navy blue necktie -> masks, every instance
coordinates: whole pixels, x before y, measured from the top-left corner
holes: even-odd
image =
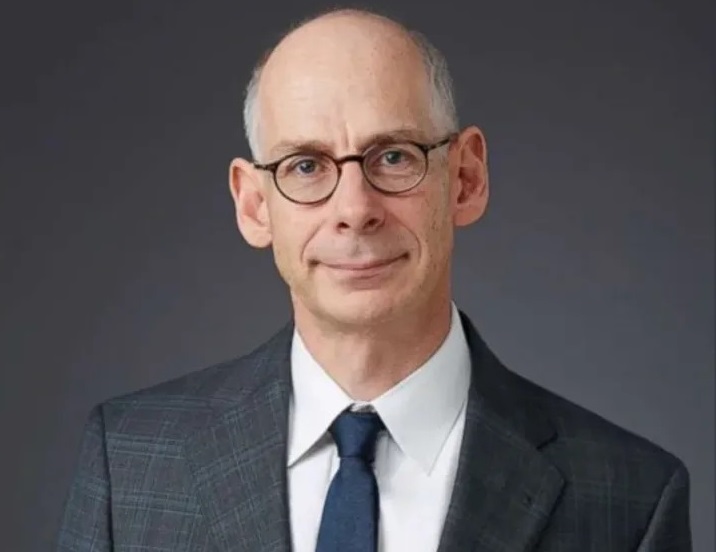
[[[377,548],[379,501],[378,489],[372,466],[377,435],[384,426],[379,416],[374,413],[364,413],[345,411],[336,418],[329,430],[336,443],[340,460],[340,466],[329,487],[324,506],[317,544],[316,552],[375,552]]]

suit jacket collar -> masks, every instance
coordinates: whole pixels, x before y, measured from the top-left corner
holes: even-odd
[[[217,370],[218,383],[212,392],[212,412],[204,429],[189,437],[186,444],[186,453],[197,491],[216,544],[221,551],[290,551],[290,536],[286,468],[288,433],[288,408],[291,390],[290,375],[290,354],[293,325],[289,324],[269,341],[247,357]],[[531,406],[521,378],[503,367],[487,347],[466,315],[460,313],[471,354],[472,374],[467,406],[465,427],[455,484],[438,552],[470,550],[529,550],[536,542],[560,494],[564,482],[559,472],[538,450],[556,436],[554,427],[538,408]]]

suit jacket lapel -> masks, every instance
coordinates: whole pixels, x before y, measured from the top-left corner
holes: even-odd
[[[214,406],[208,423],[188,441],[186,452],[199,498],[217,547],[222,551],[289,551],[290,537],[286,474],[288,411],[290,392],[290,348],[292,329],[290,324],[241,364],[227,367],[226,379],[215,393],[215,402],[224,400],[226,408]]]
[[[527,407],[529,397],[520,396],[520,377],[506,370],[487,348],[466,316],[461,313],[463,325],[471,352],[473,371],[467,406],[465,427],[455,484],[438,552],[478,550],[483,551],[523,551],[531,549],[536,543],[560,495],[564,482],[559,472],[538,450],[555,436],[555,431],[549,420],[541,416],[538,409]]]

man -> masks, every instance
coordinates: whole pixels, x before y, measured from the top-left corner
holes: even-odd
[[[450,266],[454,229],[480,220],[489,198],[485,136],[474,125],[459,131],[443,57],[424,39],[388,19],[365,12],[341,10],[311,20],[286,35],[257,69],[246,93],[245,122],[254,160],[235,159],[230,166],[230,182],[240,233],[253,247],[272,247],[277,268],[289,287],[295,320],[248,356],[98,406],[90,417],[59,538],[59,550],[430,551],[690,551],[687,471],[676,457],[505,369],[451,301]]]

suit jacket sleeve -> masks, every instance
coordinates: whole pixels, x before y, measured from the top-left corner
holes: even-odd
[[[692,548],[690,524],[689,519],[689,476],[684,464],[679,464],[669,480],[662,493],[654,511],[644,536],[636,552],[690,552]]]
[[[95,407],[89,416],[81,446],[78,465],[67,499],[58,537],[57,552],[104,552],[113,550],[110,519],[110,486],[103,417],[100,407]]]

